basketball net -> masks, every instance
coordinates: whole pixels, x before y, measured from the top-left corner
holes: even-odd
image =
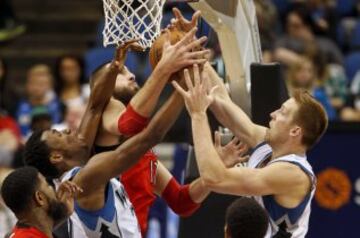
[[[104,13],[105,17],[105,24],[103,32],[103,43],[105,47],[109,45],[120,45],[132,39],[140,39],[139,44],[145,49],[149,47],[160,33],[161,30],[160,25],[162,18],[162,10],[166,0],[103,0]]]

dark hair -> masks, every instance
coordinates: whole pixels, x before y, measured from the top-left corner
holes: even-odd
[[[27,166],[28,167],[23,167],[15,170],[8,175],[5,179],[2,186],[1,191],[1,195],[6,205],[16,214],[21,213],[28,209],[32,198],[39,184],[38,176],[39,172],[36,168]]]
[[[265,236],[268,226],[268,216],[265,210],[254,200],[250,198],[243,197],[236,200],[227,208],[226,215],[226,224],[232,238],[262,238]]]
[[[82,58],[78,56],[74,55],[63,55],[56,60],[54,74],[55,72],[55,77],[56,81],[55,86],[55,90],[57,94],[60,94],[64,87],[64,83],[60,73],[61,71],[61,66],[62,62],[66,59],[71,59],[75,61],[76,61],[80,68],[80,75],[79,84],[81,85],[85,83],[86,82],[85,78],[84,69],[84,62]]]
[[[45,130],[40,130],[34,132],[27,141],[25,145],[24,154],[24,163],[27,165],[36,167],[39,171],[41,173],[46,177],[53,178],[57,178],[60,174],[56,167],[50,162],[50,154],[51,150],[49,146],[41,139],[42,135]]]

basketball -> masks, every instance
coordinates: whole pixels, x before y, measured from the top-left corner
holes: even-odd
[[[152,45],[150,49],[149,56],[150,66],[151,64],[152,69],[154,69],[159,61],[160,61],[162,54],[163,46],[166,41],[168,36],[164,31],[163,33],[159,35]],[[169,30],[169,36],[170,44],[173,45],[175,44],[182,39],[186,33],[187,32],[180,31],[176,28],[174,27],[170,27]]]

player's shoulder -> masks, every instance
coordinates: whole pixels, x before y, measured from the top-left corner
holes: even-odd
[[[281,176],[286,178],[287,182],[292,183],[294,186],[307,184],[311,181],[313,180],[313,172],[307,168],[301,163],[297,163],[292,161],[284,160],[278,160],[267,165],[266,168],[272,172],[270,173],[281,175]],[[308,180],[310,176],[311,180]]]

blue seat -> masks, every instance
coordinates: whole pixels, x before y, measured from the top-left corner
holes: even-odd
[[[350,84],[358,70],[360,69],[360,51],[352,53],[350,53],[345,59],[345,63],[344,63],[346,75],[349,81],[349,85]]]

